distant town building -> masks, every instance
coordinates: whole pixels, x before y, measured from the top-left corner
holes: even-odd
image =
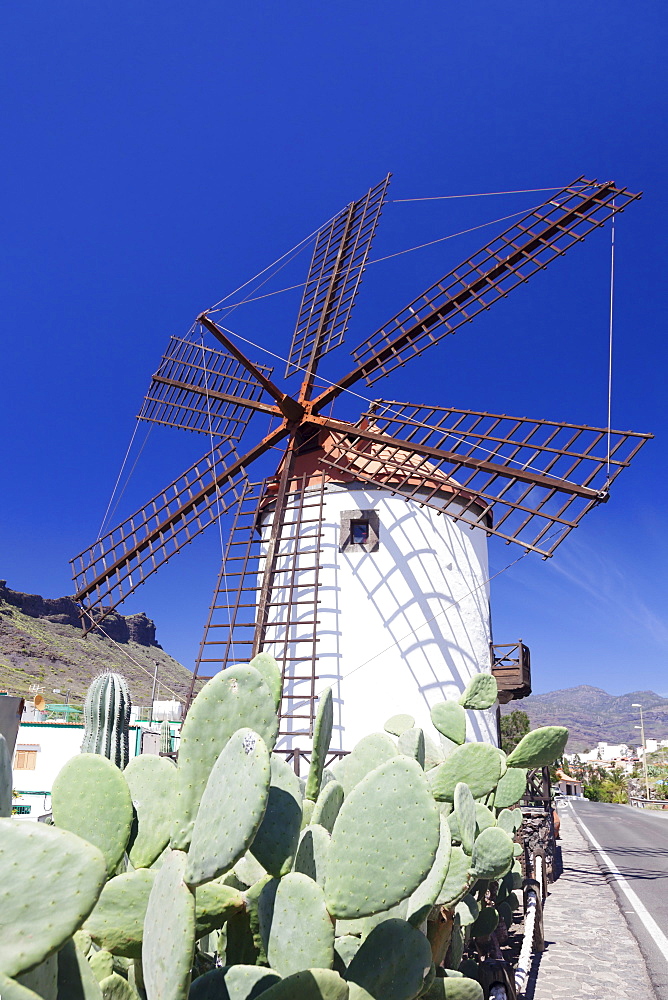
[[[598,743],[596,748],[592,751],[566,755],[566,759],[572,764],[591,764],[601,766],[608,770],[619,768],[627,772],[631,772],[638,758],[637,750],[626,744],[611,744],[604,741]]]
[[[82,724],[51,720],[41,721],[32,721],[34,713],[30,710],[31,721],[20,722],[13,760],[13,787],[18,796],[14,801],[13,806],[17,815],[35,820],[51,811],[50,799],[54,780],[61,769],[70,759],[80,753],[84,728]],[[160,728],[146,720],[134,720],[130,727],[129,745],[131,758],[142,753],[160,753]],[[178,720],[171,723],[172,744],[177,743],[181,725]]]

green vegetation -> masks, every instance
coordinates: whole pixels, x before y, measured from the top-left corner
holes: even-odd
[[[523,794],[526,770],[563,751],[568,732],[557,726],[535,731],[521,738],[511,757],[487,744],[463,743],[451,752],[440,749],[406,718],[397,741],[388,731],[364,738],[349,756],[325,768],[332,728],[331,693],[320,697],[309,776],[302,782],[273,748],[278,734],[276,664],[265,657],[259,665],[237,665],[212,678],[199,693],[182,728],[177,767],[168,758],[138,757],[123,771],[107,758],[108,743],[99,740],[63,768],[53,788],[54,827],[0,818],[0,880],[10,904],[8,930],[0,942],[0,988],[4,996],[35,1000],[38,994],[59,1000],[189,1000],[228,996],[274,1000],[413,1000],[418,997],[482,1000],[477,961],[481,945],[500,923],[511,924],[521,878],[513,839],[522,821],[521,810],[511,808]],[[497,696],[489,679],[471,686],[458,708],[489,708]],[[434,714],[450,732],[459,713],[448,708]]]
[[[501,744],[502,748],[506,754],[510,754],[515,748],[523,737],[530,731],[530,722],[529,717],[526,712],[519,710],[513,710],[511,713],[501,716],[500,726],[501,732]]]

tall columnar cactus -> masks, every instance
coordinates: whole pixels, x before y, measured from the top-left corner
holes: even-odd
[[[172,749],[171,728],[169,720],[165,719],[161,724],[160,735],[160,754],[167,754],[171,753]]]
[[[224,994],[239,1000],[351,1000],[483,999],[476,958],[500,923],[508,927],[520,902],[513,891],[522,885],[512,840],[522,817],[513,807],[525,790],[526,770],[562,753],[567,731],[555,726],[530,733],[510,758],[487,744],[465,743],[466,714],[494,702],[494,678],[474,679],[460,700],[434,707],[432,720],[443,737],[443,753],[422,754],[422,734],[408,717],[393,717],[383,734],[369,735],[331,771],[323,768],[329,737],[330,696],[323,698],[309,780],[304,788],[285,760],[272,752],[277,730],[278,669],[263,653],[256,666],[237,665],[212,678],[195,700],[183,731],[178,763],[154,755],[137,757],[123,772],[100,756],[123,742],[109,716],[130,714],[124,682],[112,673],[96,678],[87,697],[85,754],[69,761],[53,785],[54,828],[0,818],[0,909],[9,907],[9,938],[0,940],[0,993],[16,1000],[37,1000],[37,992],[58,1000],[189,1000],[213,1000]],[[48,973],[51,992],[36,989]]]
[[[122,770],[129,762],[129,730],[131,707],[131,699],[125,679],[119,674],[108,672],[99,675],[93,680],[88,690],[84,705],[84,736],[81,749],[83,753],[94,753],[107,757]]]

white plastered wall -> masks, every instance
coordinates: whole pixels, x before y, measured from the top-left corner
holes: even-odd
[[[430,706],[445,698],[458,698],[473,674],[489,670],[490,615],[488,586],[487,541],[484,531],[378,489],[330,484],[326,490],[320,571],[317,680],[316,692],[332,685],[335,699],[335,725],[331,748],[349,750],[364,735],[381,729],[388,716],[408,712],[431,736],[437,736],[430,723]],[[375,510],[379,518],[379,549],[373,552],[339,550],[341,513],[353,510]],[[469,738],[497,743],[496,708],[469,714]],[[286,681],[289,691],[308,693],[308,681]],[[304,738],[286,736],[278,745],[308,747]],[[313,608],[304,605],[303,620],[312,620]],[[264,526],[267,531],[272,517],[268,513]]]

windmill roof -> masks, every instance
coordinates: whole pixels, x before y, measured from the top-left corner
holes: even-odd
[[[347,451],[340,435],[334,435],[325,429],[313,426],[313,435],[309,442],[299,450],[294,464],[293,483],[308,486],[319,484],[324,474],[326,482],[339,483],[365,482],[365,476],[390,489],[398,487],[419,488],[451,496],[458,494],[464,502],[470,501],[475,495],[462,491],[458,483],[422,456],[411,451],[357,438],[356,443],[357,455]],[[356,425],[368,430],[372,425],[366,417],[358,424],[350,424],[350,433],[353,437]],[[275,493],[275,487],[269,486],[267,500]],[[337,468],[328,463],[328,458],[337,463]]]

